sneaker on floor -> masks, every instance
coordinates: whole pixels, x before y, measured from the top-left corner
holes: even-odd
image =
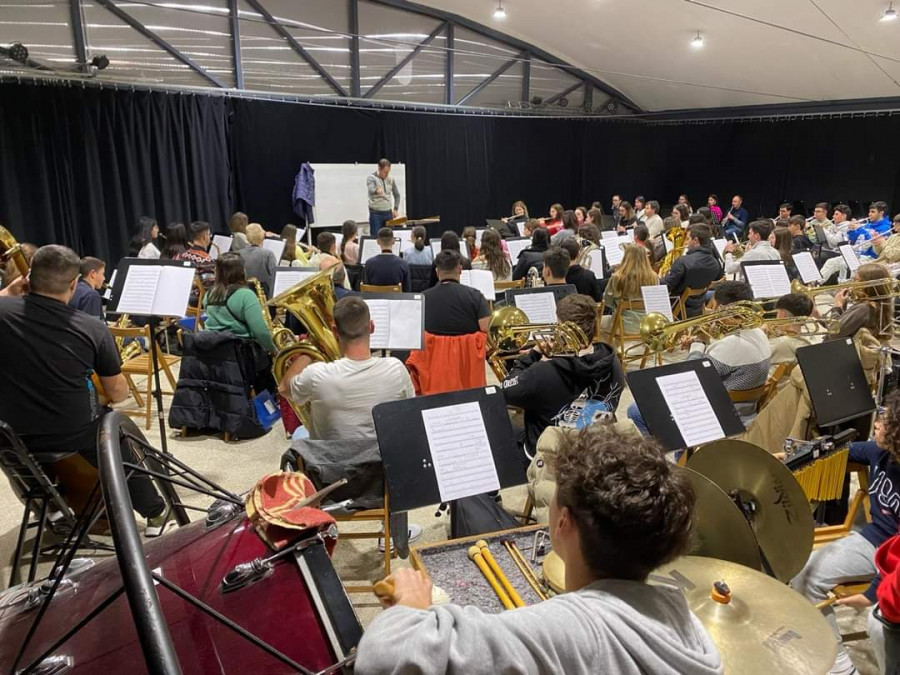
[[[421,526],[414,524],[408,524],[408,541],[411,543],[421,537],[423,529]],[[385,550],[384,536],[378,538],[378,550],[383,553]],[[391,548],[393,551],[393,541],[391,544]]]
[[[167,526],[174,521],[170,520],[171,514],[171,510],[167,508],[164,512],[157,516],[149,518],[147,518],[145,531],[144,533],[146,537],[151,538],[157,537],[163,534]]]
[[[829,671],[829,675],[859,675],[859,672],[852,662],[849,654],[845,649],[841,649],[832,667]]]

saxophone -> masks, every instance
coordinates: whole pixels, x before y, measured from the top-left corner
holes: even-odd
[[[125,337],[116,337],[115,342],[120,358],[123,363],[141,354],[142,352],[142,347],[139,339],[133,339],[128,344],[124,344]],[[127,328],[130,322],[130,314],[122,314],[116,322],[115,327],[121,329]]]

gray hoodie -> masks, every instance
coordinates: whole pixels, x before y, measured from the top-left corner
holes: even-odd
[[[682,594],[676,589],[623,580],[602,580],[576,592],[561,595],[539,604],[498,614],[486,614],[474,607],[436,606],[424,611],[399,606],[386,610],[372,622],[359,645],[356,675],[453,673],[469,675],[502,673],[553,674],[577,675],[582,673],[641,674],[685,673],[703,675],[724,672],[720,656],[699,620],[691,613]]]

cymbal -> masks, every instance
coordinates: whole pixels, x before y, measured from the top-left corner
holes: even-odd
[[[648,579],[649,583],[675,586],[683,592],[690,608],[704,626],[721,654],[725,672],[734,675],[785,673],[826,673],[837,655],[837,643],[829,624],[818,610],[802,596],[772,577],[732,562],[693,556],[685,556],[655,570]],[[714,584],[724,582],[731,593],[715,593]]]
[[[757,538],[763,558],[763,570],[767,564],[773,575],[782,582],[787,582],[801,570],[812,551],[814,532],[814,521],[809,502],[797,480],[784,464],[762,448],[743,441],[725,439],[708,444],[695,453],[688,462],[688,467],[710,479],[730,496],[737,499],[744,505],[749,523]]]
[[[761,570],[762,566],[757,539],[750,525],[740,509],[728,495],[711,480],[703,475],[689,468],[677,468],[689,478],[696,497],[693,519],[693,526],[688,554],[730,561],[756,570]]]

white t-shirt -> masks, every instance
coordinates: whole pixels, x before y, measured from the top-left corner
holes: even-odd
[[[375,439],[376,435],[372,413],[373,407],[379,403],[415,397],[415,393],[409,374],[402,362],[397,359],[373,357],[363,361],[344,358],[328,363],[319,362],[311,364],[290,382],[291,398],[299,405],[310,401],[311,413],[310,437],[315,440]]]
[[[161,255],[160,251],[152,242],[148,243],[139,251],[138,258],[145,259],[159,259]]]

